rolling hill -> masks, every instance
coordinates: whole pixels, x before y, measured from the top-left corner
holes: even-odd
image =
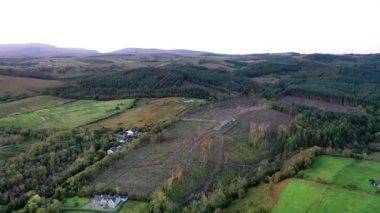
[[[34,43],[30,43],[26,44],[4,44],[0,45],[0,57],[6,58],[7,57],[42,57],[63,56],[82,56],[97,55],[100,53],[96,51],[78,48],[61,48],[46,44]]]
[[[197,51],[182,49],[165,50],[161,49],[149,48],[127,48],[123,49],[108,53],[106,54],[128,54],[135,55],[154,54],[171,54],[189,56],[197,56],[205,54],[209,54],[209,52]]]

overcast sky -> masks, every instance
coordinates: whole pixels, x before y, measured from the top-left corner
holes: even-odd
[[[61,47],[81,47],[106,52],[128,47],[201,50],[222,53],[245,53],[286,52],[293,51],[305,53],[319,52],[324,53],[369,53],[380,52],[380,0],[374,0],[193,0],[13,0],[0,0],[0,43],[23,43],[36,42],[50,44]]]

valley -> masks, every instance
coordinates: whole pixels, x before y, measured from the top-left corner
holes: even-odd
[[[346,56],[355,58],[356,62],[321,62],[307,55],[213,55],[209,56],[156,53],[158,54],[110,55],[71,57],[62,56],[36,58],[0,59],[0,72],[9,83],[0,88],[2,96],[0,106],[0,212],[26,211],[34,205],[44,209],[52,208],[62,212],[92,212],[103,208],[96,200],[96,196],[128,196],[128,200],[121,203],[111,212],[305,212],[347,211],[364,212],[377,208],[378,190],[370,183],[379,179],[378,149],[380,126],[379,108],[377,59],[364,55]],[[346,200],[352,200],[345,208],[336,208]]]

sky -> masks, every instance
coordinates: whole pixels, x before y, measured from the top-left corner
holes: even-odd
[[[97,50],[101,52],[107,52],[129,47],[148,48],[200,50],[221,53],[241,54],[252,53],[296,52],[307,53],[371,53],[380,52],[380,0],[375,0],[0,0],[0,44],[37,42],[49,44],[61,47],[78,47]]]

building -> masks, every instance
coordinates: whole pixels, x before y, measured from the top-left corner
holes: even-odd
[[[128,200],[128,196],[122,196],[118,195],[114,196],[108,195],[95,195],[92,201],[93,205],[99,206],[104,208],[105,209],[111,208],[112,209],[117,208],[117,207],[119,204]]]
[[[375,187],[379,187],[380,189],[380,180],[377,180],[373,182],[373,184]]]
[[[107,150],[107,154],[111,154],[115,153],[120,152],[121,148],[121,146],[117,146],[119,147],[112,147]]]

